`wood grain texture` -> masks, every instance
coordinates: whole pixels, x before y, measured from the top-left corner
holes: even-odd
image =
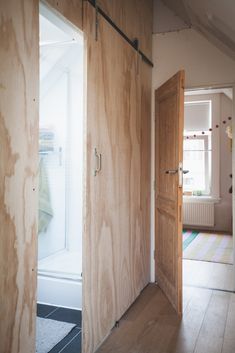
[[[225,329],[227,318],[231,294],[224,292],[218,292],[214,291],[211,298],[209,307],[207,311],[197,340],[197,344],[194,353],[202,353],[206,352],[211,353],[221,353],[222,349],[224,338]]]
[[[83,0],[46,0],[44,2],[50,5],[55,10],[62,15],[73,24],[79,28],[81,31],[83,27]]]
[[[36,294],[36,273],[37,213],[37,181],[36,177],[38,162],[38,84],[39,80],[38,49],[39,38],[38,27],[38,1],[34,0],[19,1],[15,0],[2,1],[0,3],[1,18],[0,23],[0,56],[1,60],[0,83],[0,215],[0,353],[34,353],[35,349]]]
[[[148,283],[146,282],[150,282],[150,267],[149,263],[150,259],[150,208],[151,200],[150,202],[151,192],[151,96],[152,88],[151,84],[152,74],[152,68],[140,59],[139,58],[140,72],[141,98],[140,104],[141,102],[141,167],[140,171],[141,189],[141,215],[142,219],[141,222],[142,230],[141,234],[142,238],[142,251],[141,255],[143,258],[142,264],[144,265],[142,272],[143,273],[142,277],[144,280],[142,284],[142,287]]]
[[[129,38],[131,40],[138,39],[140,48],[146,56],[148,56],[151,60],[152,54],[152,36],[153,14],[153,1],[151,0],[97,0],[98,4],[101,8],[113,21]]]
[[[95,40],[95,11],[90,4],[85,4],[84,29],[86,34],[87,56],[87,150],[86,225],[84,242],[83,283],[83,352],[89,353],[94,352],[108,334],[114,325],[131,305],[145,285],[149,282],[149,207],[150,169],[150,155],[146,157],[149,152],[150,116],[150,89],[151,85],[149,68],[142,66],[140,57],[104,19],[99,18],[98,41]],[[102,155],[102,171],[94,178],[94,148]],[[146,171],[140,171],[145,167]]]
[[[155,92],[156,138],[156,160],[155,164],[156,186],[155,233],[156,265],[156,281],[166,294],[178,313],[181,314],[182,310],[182,187],[179,186],[179,172],[173,174],[165,173],[169,170],[178,170],[179,162],[183,161],[183,119],[184,97],[184,72],[180,71],[165,83]]]

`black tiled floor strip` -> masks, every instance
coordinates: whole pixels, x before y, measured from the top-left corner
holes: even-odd
[[[68,353],[80,353],[81,351],[81,330],[76,327],[69,333],[69,334],[52,349],[49,353],[61,353],[59,352]]]
[[[40,317],[65,322],[72,323],[76,324],[75,328],[61,341],[48,353],[61,353],[59,352],[68,353],[81,353],[81,336],[82,316],[81,311],[53,306],[41,304],[37,304],[37,316]]]

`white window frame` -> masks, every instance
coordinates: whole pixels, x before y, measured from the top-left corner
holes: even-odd
[[[212,180],[211,175],[212,155],[212,150],[211,150],[209,140],[210,136],[209,134],[199,135],[193,136],[198,133],[196,132],[189,132],[190,135],[187,136],[187,140],[204,140],[204,150],[207,151],[211,151],[211,155],[210,160],[209,157],[209,153],[205,153],[205,179],[206,189],[204,190],[202,190],[202,195],[205,196],[211,197],[212,195]],[[186,140],[186,138],[184,135],[184,140]],[[186,192],[189,190],[185,190]]]
[[[220,129],[215,128],[215,126],[220,124],[220,101],[219,97],[212,94],[207,94],[209,95],[205,95],[205,99],[201,96],[199,101],[198,97],[190,96],[186,96],[185,104],[190,104],[203,103],[210,102],[211,106],[211,126],[213,130],[211,137],[211,147],[212,151],[211,162],[211,190],[210,195],[207,196],[208,199],[219,201],[220,199]],[[189,197],[196,200],[197,196],[193,196]]]

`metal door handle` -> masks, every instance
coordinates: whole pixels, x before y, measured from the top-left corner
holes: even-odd
[[[183,183],[183,174],[185,174],[189,173],[189,170],[183,170],[183,165],[181,161],[179,164],[179,165],[178,169],[172,170],[166,170],[165,174],[177,174],[178,172],[179,178],[179,187],[182,187]]]
[[[96,175],[101,171],[102,165],[102,155],[100,154],[98,154],[96,147],[94,151],[95,156],[95,160],[96,166],[94,172],[94,176],[98,176]]]
[[[174,174],[178,173],[178,170],[168,170],[164,173],[169,174]],[[189,170],[183,170],[183,174],[185,174],[189,173]]]
[[[178,173],[178,169],[174,170],[168,170],[164,173],[169,174],[174,174]]]

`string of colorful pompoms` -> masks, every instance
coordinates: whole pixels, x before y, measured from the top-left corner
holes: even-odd
[[[225,125],[230,121],[232,120],[232,117],[230,116],[226,119],[228,120],[223,120],[222,124]],[[187,140],[188,139],[193,137],[195,138],[199,136],[201,136],[199,135],[193,134],[195,135],[185,136]],[[209,127],[208,132],[213,132],[213,128],[210,128]],[[205,135],[205,134],[207,131],[203,131],[202,130],[201,135]],[[217,129],[220,127],[219,124],[216,124],[215,127]]]

